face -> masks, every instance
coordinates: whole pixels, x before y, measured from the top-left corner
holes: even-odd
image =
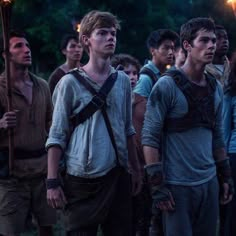
[[[83,53],[83,49],[80,43],[74,39],[71,39],[70,41],[69,39],[66,49],[62,50],[62,53],[66,56],[67,60],[74,61],[80,61]]]
[[[154,62],[157,67],[161,65],[164,66],[168,65],[173,64],[174,56],[174,42],[170,40],[164,40],[158,48],[152,48],[151,50],[152,58]]]
[[[176,50],[174,54],[175,56],[175,66],[178,68],[182,66],[183,66],[184,62],[185,62],[186,58],[184,50],[180,47],[180,48]]]
[[[137,82],[138,78],[138,73],[137,69],[134,65],[130,64],[126,66],[124,66],[124,72],[129,76],[131,84],[131,87],[134,88]]]
[[[25,66],[30,66],[32,63],[31,56],[31,52],[28,41],[24,38],[18,37],[12,37],[9,42],[10,61],[15,64]]]
[[[222,55],[223,56],[227,54],[229,47],[229,42],[227,32],[224,30],[217,30],[216,33],[216,54]]]
[[[205,65],[211,63],[213,59],[216,48],[216,36],[214,32],[212,31],[207,31],[203,29],[197,32],[197,36],[196,37],[190,45],[187,41],[185,41],[183,43],[185,49],[188,53],[188,58],[190,58],[196,63],[204,64]]]
[[[116,45],[116,29],[113,27],[109,28],[100,28],[96,29],[91,33],[90,37],[83,37],[83,39],[85,43],[85,45],[87,45],[89,49],[89,53],[91,54],[92,53],[106,57],[109,57],[114,54],[115,49]]]

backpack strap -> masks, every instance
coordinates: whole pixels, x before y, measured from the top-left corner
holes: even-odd
[[[154,85],[158,79],[155,73],[150,69],[146,67],[143,67],[140,71],[139,73],[140,75],[143,74],[147,75],[151,78],[153,85],[154,87]]]
[[[96,111],[100,109],[102,113],[107,129],[112,144],[115,152],[118,167],[120,165],[118,151],[110,121],[106,111],[106,98],[108,94],[111,90],[116,80],[117,80],[118,72],[112,73],[107,79],[104,83],[103,85],[98,92],[89,84],[87,80],[86,80],[79,74],[77,69],[70,72],[70,73],[74,75],[74,76],[79,82],[85,86],[85,87],[93,96],[92,100],[78,113],[70,117],[74,128],[85,121],[86,120],[93,115]]]

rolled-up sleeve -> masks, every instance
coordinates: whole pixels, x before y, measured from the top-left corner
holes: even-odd
[[[71,80],[71,76],[70,75],[66,75],[60,80],[55,89],[53,96],[53,103],[54,107],[52,120],[52,124],[50,129],[49,136],[46,143],[46,147],[47,149],[51,146],[60,146],[63,151],[66,147],[68,138],[69,138],[71,127],[70,129],[70,124],[69,117],[71,117],[73,100],[72,101],[74,91],[73,88],[73,84]]]

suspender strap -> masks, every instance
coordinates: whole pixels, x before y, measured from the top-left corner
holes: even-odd
[[[105,107],[102,108],[102,114],[107,128],[108,134],[109,132],[110,139],[112,143],[115,153],[117,162],[117,165],[120,166],[120,164],[118,156],[119,156],[118,154],[118,150],[115,140],[113,132],[109,118],[106,111]]]
[[[118,167],[120,164],[118,156],[118,149],[115,140],[111,124],[108,116],[106,110],[106,98],[108,94],[112,88],[117,78],[118,73],[117,72],[110,75],[104,83],[98,93],[96,90],[77,72],[79,71],[74,70],[69,73],[72,73],[76,79],[78,79],[80,83],[84,85],[84,86],[93,96],[92,100],[78,113],[71,117],[71,121],[72,121],[74,127],[82,123],[90,117],[98,110],[100,109],[102,113],[107,129],[111,141],[115,152]]]
[[[74,127],[75,127],[87,120],[90,117],[98,110],[105,106],[106,104],[106,98],[108,94],[112,88],[117,78],[117,72],[110,75],[104,83],[100,90],[97,92],[89,83],[89,82],[80,75],[77,70],[74,70],[71,72],[74,76],[93,96],[92,100],[88,103],[88,105],[83,108],[80,112],[76,114],[71,117],[71,121]]]

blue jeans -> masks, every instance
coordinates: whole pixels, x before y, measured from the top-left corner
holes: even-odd
[[[175,201],[175,211],[163,211],[163,217],[164,235],[167,236],[216,236],[216,228],[219,212],[219,189],[217,177],[215,177],[206,183],[196,186],[184,186],[170,185],[169,188],[172,194]]]

